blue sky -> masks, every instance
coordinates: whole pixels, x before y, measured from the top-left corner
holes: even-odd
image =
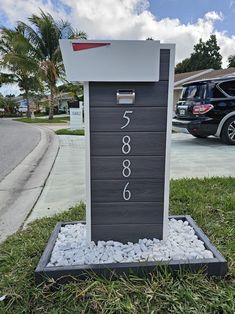
[[[223,58],[223,67],[227,67],[227,60],[228,56],[235,53],[235,0],[0,0],[0,25],[10,26],[14,26],[18,20],[26,21],[30,15],[39,13],[39,8],[46,12],[51,13],[55,19],[62,19],[67,20],[71,23],[73,27],[86,32],[89,39],[144,39],[151,37],[162,42],[176,43],[176,63],[177,63],[190,56],[194,46],[201,38],[205,41],[209,38],[211,34],[216,34],[218,43],[221,48],[220,52]],[[12,88],[10,87],[4,87],[4,91]]]
[[[215,11],[220,12],[224,15],[223,21],[219,21],[215,23],[216,28],[220,31],[226,31],[230,35],[235,35],[235,22],[234,24],[235,16],[235,1],[229,0],[150,0],[150,11],[155,15],[157,19],[161,19],[166,17],[173,18],[178,18],[183,23],[196,23],[197,19],[203,16],[210,11]]]

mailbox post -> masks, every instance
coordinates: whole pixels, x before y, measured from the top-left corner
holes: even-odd
[[[82,108],[80,107],[71,107],[70,110],[70,129],[74,130],[78,130],[83,128],[82,117]]]
[[[115,240],[125,243],[129,241],[136,242],[140,238],[165,238],[167,234],[167,229],[169,198],[169,169],[171,125],[173,98],[174,44],[162,44],[158,41],[95,41],[61,40],[60,44],[68,81],[84,83],[85,130],[86,144],[86,219],[88,240]]]

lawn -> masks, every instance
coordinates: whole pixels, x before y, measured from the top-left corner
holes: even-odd
[[[188,314],[219,313],[234,314],[235,272],[235,184],[235,178],[212,178],[203,180],[192,179],[175,180],[171,182],[170,214],[190,214],[208,235],[212,241],[226,258],[229,264],[229,274],[223,279],[213,278],[209,279],[200,273],[192,274],[187,272],[179,273],[174,279],[169,272],[154,274],[150,277],[142,278],[134,276],[122,277],[114,281],[110,281],[99,278],[94,278],[62,285],[52,281],[36,286],[34,280],[33,272],[48,239],[57,221],[62,220],[66,221],[84,219],[84,205],[77,206],[68,211],[51,218],[45,218],[34,222],[26,229],[8,238],[0,247],[0,295],[6,295],[6,299],[0,303],[0,313],[116,313],[177,313]]]
[[[60,130],[57,130],[54,132],[58,135],[74,135],[83,136],[84,134],[84,130],[78,130],[62,129],[58,129]]]
[[[68,122],[70,118],[68,117],[55,117],[52,119],[51,120],[46,118],[34,118],[34,119],[23,117],[25,118],[18,118],[13,120],[26,123],[66,123]]]

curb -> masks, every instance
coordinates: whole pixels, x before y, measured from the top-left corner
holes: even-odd
[[[37,126],[32,126],[40,129],[41,137],[39,142],[35,147],[23,160],[23,161],[14,168],[0,183],[0,191],[4,194],[1,201],[2,209],[2,213],[0,223],[0,242],[4,241],[7,237],[23,227],[24,222],[31,212],[41,194],[47,179],[53,166],[59,150],[59,141],[57,135],[51,130]]]

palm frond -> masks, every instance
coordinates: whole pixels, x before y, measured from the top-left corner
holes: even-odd
[[[77,30],[78,29],[74,29],[70,36],[67,38],[72,39],[79,39],[86,40],[87,38],[87,34],[85,32]]]
[[[3,58],[3,62],[10,68],[12,67],[16,72],[20,72],[19,71],[26,73],[36,72],[38,69],[38,65],[33,58],[30,58],[27,56],[11,53],[7,53]]]
[[[30,26],[23,22],[18,21],[17,26],[24,29],[25,36],[28,40],[31,45],[34,49],[35,55],[38,59],[43,59],[46,53],[46,49],[44,44],[43,41],[38,33]]]
[[[63,80],[65,79],[65,75],[59,43],[59,39],[72,38],[86,39],[87,37],[86,33],[72,28],[71,24],[67,21],[62,20],[56,21],[51,14],[50,14],[41,10],[39,14],[34,14],[30,17],[27,22],[18,21],[15,29],[12,30],[4,27],[0,28],[1,35],[0,42],[0,52],[2,59],[0,62],[0,68],[5,69],[15,77],[8,77],[8,79],[17,81],[21,90],[25,91],[25,93],[34,92],[46,86],[51,92],[52,96],[56,89],[56,84],[58,79]]]
[[[9,84],[14,83],[18,81],[17,78],[18,77],[14,74],[0,73],[0,85],[3,84]]]

